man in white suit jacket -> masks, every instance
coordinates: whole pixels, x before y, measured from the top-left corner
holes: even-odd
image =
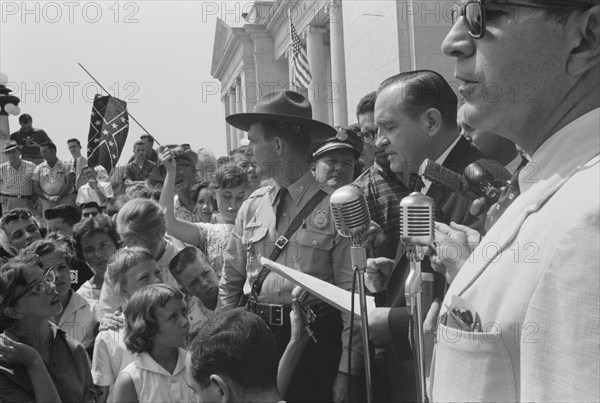
[[[512,140],[531,155],[531,162],[519,173],[520,194],[481,241],[462,267],[450,258],[449,251],[456,251],[456,242],[468,238],[459,228],[439,225],[436,232],[438,258],[442,260],[450,286],[439,314],[435,348],[429,383],[429,397],[435,401],[600,401],[599,285],[600,281],[600,187],[599,150],[600,110],[600,0],[553,1],[512,0],[507,2],[475,2],[455,9],[457,20],[442,45],[442,51],[456,59],[456,77],[464,83],[458,90],[465,99],[465,121],[472,127],[496,133]],[[477,322],[470,331],[451,313],[456,308],[468,309]],[[517,87],[531,89],[530,97],[508,92]],[[496,99],[490,98],[492,85]],[[463,252],[470,250],[463,244]]]

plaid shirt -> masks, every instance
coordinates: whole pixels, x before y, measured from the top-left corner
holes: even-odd
[[[33,193],[33,184],[32,179],[36,165],[29,161],[21,160],[20,168],[15,169],[8,161],[0,165],[0,193],[9,196],[31,196]]]
[[[134,181],[143,181],[147,178],[157,165],[153,162],[147,159],[145,159],[142,165],[138,165],[135,161],[128,163],[125,167],[124,179]]]
[[[394,173],[382,167],[376,161],[374,165],[360,175],[351,185],[361,189],[365,195],[371,219],[381,226],[387,238],[387,244],[378,251],[376,255],[394,259],[400,238],[399,235],[399,220],[400,216],[399,205],[400,200],[410,193],[408,188],[396,177]]]

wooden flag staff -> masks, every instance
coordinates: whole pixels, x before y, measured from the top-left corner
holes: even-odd
[[[145,133],[149,134],[153,138],[155,143],[160,146],[161,145],[151,133],[133,116],[129,110],[128,113],[129,117],[143,129]],[[92,74],[80,63],[77,64],[97,83],[103,91],[104,91],[109,95],[107,96],[112,96]]]

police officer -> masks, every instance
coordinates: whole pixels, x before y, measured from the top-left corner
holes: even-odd
[[[284,265],[309,274],[347,290],[351,289],[353,276],[349,253],[350,241],[337,233],[330,211],[329,198],[334,189],[316,182],[310,170],[310,145],[319,143],[336,135],[335,129],[312,118],[312,107],[304,95],[288,90],[280,90],[266,95],[257,102],[253,112],[230,115],[226,119],[229,124],[248,133],[249,146],[258,165],[264,174],[272,178],[275,184],[258,189],[243,204],[238,214],[227,249],[219,291],[220,304],[226,309],[239,305],[240,296],[249,297],[249,302],[241,303],[263,318],[272,330],[281,354],[287,345],[290,335],[289,315],[293,283],[274,273],[265,274],[260,262],[262,256],[269,258],[276,247],[283,250],[275,260]],[[309,295],[305,302],[317,316],[313,329],[318,343],[308,343],[297,366],[286,397],[286,401],[340,401],[345,399],[350,376],[347,364],[349,329],[349,316],[342,319],[339,312]],[[351,352],[352,356],[352,374],[359,374],[362,368],[361,333],[354,330]],[[297,230],[285,238],[286,233],[297,215],[304,216]],[[352,379],[352,385],[358,386],[359,379]]]

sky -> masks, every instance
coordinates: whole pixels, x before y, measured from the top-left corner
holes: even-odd
[[[68,138],[79,138],[84,148],[88,137],[93,98],[96,93],[107,94],[78,66],[79,62],[113,95],[127,102],[129,112],[162,144],[189,143],[195,151],[202,147],[212,149],[217,157],[226,154],[224,110],[220,97],[220,84],[210,74],[216,22],[217,17],[232,23],[241,18],[241,13],[249,10],[249,1],[177,1],[155,0],[133,1],[8,1],[0,0],[0,71],[8,75],[8,86],[20,100],[21,113],[31,113],[34,127],[44,129],[57,146],[59,159],[67,160],[71,157],[66,144]],[[144,131],[131,118],[129,134],[119,163],[126,163],[132,152],[134,142]],[[10,116],[9,121],[11,133],[20,129],[17,116]]]

